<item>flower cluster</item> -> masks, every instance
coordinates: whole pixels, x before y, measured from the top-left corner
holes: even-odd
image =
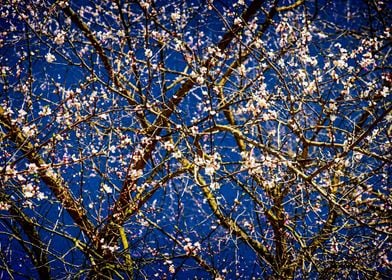
[[[107,250],[111,252],[112,253],[118,250],[119,248],[120,247],[116,245],[110,246],[106,244],[102,244],[102,246],[101,246],[103,250]],[[101,242],[103,243],[104,240],[102,238]]]
[[[25,198],[27,199],[32,198],[36,198],[39,200],[41,200],[47,198],[44,193],[40,191],[40,189],[38,185],[34,185],[31,183],[25,183],[22,187],[22,191]]]
[[[201,244],[198,242],[192,243],[190,239],[191,238],[186,238],[183,240],[187,243],[183,246],[183,248],[187,255],[195,254],[201,250]]]
[[[204,158],[197,156],[196,156],[194,161],[196,165],[200,166],[204,166],[206,175],[213,176],[217,170],[218,171],[220,168],[220,162],[221,158],[219,154],[217,153],[212,154],[214,155],[208,156],[207,156]]]
[[[260,165],[257,161],[254,155],[253,156],[253,151],[243,151],[245,152],[241,152],[241,154],[243,161],[244,168],[248,170],[249,174],[253,175],[261,172]]]
[[[45,56],[45,58],[48,63],[52,63],[52,62],[56,61],[56,57],[50,52],[48,52]]]
[[[173,265],[173,261],[171,260],[167,260],[163,263],[168,266],[168,268],[169,272],[173,274],[174,272],[175,274],[175,266]]]
[[[0,210],[3,210],[8,211],[11,207],[11,205],[3,201],[0,201]]]

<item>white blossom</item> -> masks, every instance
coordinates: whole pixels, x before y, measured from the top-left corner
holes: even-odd
[[[199,84],[203,84],[205,80],[202,76],[198,76],[196,79],[196,82]]]
[[[28,172],[32,174],[34,174],[38,172],[38,168],[36,164],[34,163],[30,163],[26,166],[28,167]]]
[[[220,184],[217,182],[211,182],[210,186],[211,190],[213,190],[214,191],[219,189],[220,188]]]
[[[54,39],[54,42],[58,45],[60,45],[64,44],[65,40],[65,32],[63,31],[59,31],[61,32],[58,32]]]
[[[182,157],[182,154],[180,150],[178,150],[174,152],[173,155],[174,158],[179,159]]]
[[[148,10],[150,6],[150,5],[149,1],[141,1],[140,4],[140,6],[144,9]]]
[[[51,114],[52,114],[52,112],[49,106],[44,106],[40,112],[39,113],[40,116],[47,116]]]
[[[103,244],[102,247],[102,249],[107,250],[108,250],[113,253],[114,252],[118,250],[120,248],[116,245],[110,246],[106,244]]]
[[[192,243],[189,238],[185,238],[186,243],[187,242],[183,248],[187,255],[189,255],[197,253],[201,248],[201,244],[198,242]]]
[[[103,184],[102,186],[102,190],[108,194],[111,194],[113,191],[113,189],[109,186],[107,184]]]
[[[52,55],[49,51],[45,56],[46,61],[49,63],[51,63],[55,61],[56,59],[56,58],[53,54]]]
[[[238,17],[234,19],[234,24],[240,26],[242,25],[242,21],[241,18]]]
[[[172,15],[170,16],[173,21],[176,21],[180,19],[181,17],[180,13],[176,12],[170,14]]]
[[[174,272],[175,274],[175,268],[173,264],[172,263],[169,267],[169,272],[173,274]]]
[[[25,197],[26,198],[30,198],[34,197],[35,193],[35,191],[34,186],[30,183],[26,184],[22,186],[22,191]]]
[[[164,144],[164,148],[168,151],[172,151],[174,149],[174,145],[169,141],[166,141]]]
[[[215,169],[214,167],[210,165],[211,166],[207,166],[205,169],[205,173],[210,176],[211,176],[215,173]]]
[[[145,55],[147,58],[151,58],[153,54],[153,53],[151,49],[145,49]]]
[[[5,202],[1,201],[0,202],[0,210],[3,210],[8,211],[11,207],[11,205]]]

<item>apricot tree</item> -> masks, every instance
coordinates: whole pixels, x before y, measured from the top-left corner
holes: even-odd
[[[238,1],[196,0],[32,1],[4,1],[0,9],[0,144],[0,278],[66,278],[119,279],[189,278],[242,279],[258,278],[283,279],[374,279],[386,277],[391,271],[391,195],[390,190],[391,136],[391,7],[389,1],[267,0]]]

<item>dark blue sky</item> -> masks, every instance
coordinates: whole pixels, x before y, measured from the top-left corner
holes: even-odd
[[[387,275],[390,244],[389,214],[390,206],[390,98],[391,4],[387,1],[311,1],[289,8],[295,1],[277,1],[276,9],[271,9],[272,1],[214,1],[211,7],[207,1],[157,1],[153,4],[141,1],[70,1],[70,9],[52,1],[6,4],[0,8],[0,114],[0,207],[0,276],[5,279],[39,278],[32,256],[35,248],[43,248],[50,263],[52,278],[61,279],[71,275],[84,279],[107,264],[122,266],[111,277],[128,279],[132,272],[137,279],[208,279],[219,274],[229,279],[282,277],[290,262],[296,266],[290,273],[295,279],[316,278],[361,278]],[[43,244],[35,246],[22,221],[35,229]],[[129,246],[121,240],[119,228],[124,230]],[[75,212],[65,202],[85,208]],[[130,272],[127,256],[132,259],[134,270]],[[70,191],[63,197],[62,188]]]

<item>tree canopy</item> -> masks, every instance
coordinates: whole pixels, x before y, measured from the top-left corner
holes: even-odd
[[[232,1],[210,0],[111,0],[61,1],[45,0],[11,1],[4,0],[0,11],[0,278],[81,279],[381,279],[391,276],[391,142],[392,132],[391,95],[392,7],[389,1],[367,0],[244,0]]]

